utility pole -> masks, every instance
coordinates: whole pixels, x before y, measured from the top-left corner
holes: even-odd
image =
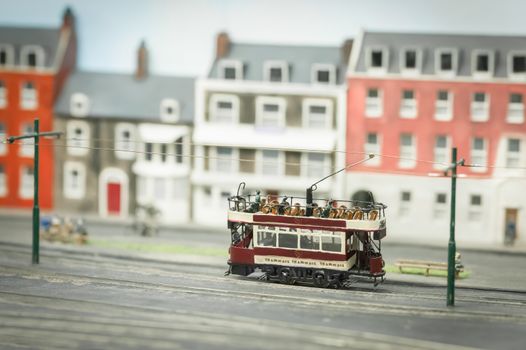
[[[445,176],[451,170],[451,188],[450,221],[450,235],[448,245],[448,263],[447,286],[447,306],[454,306],[455,280],[455,257],[456,253],[455,230],[456,195],[456,190],[457,168],[460,165],[464,165],[464,158],[457,162],[457,147],[452,148],[452,163],[445,171]]]
[[[18,140],[34,138],[34,168],[33,172],[34,176],[34,194],[33,217],[32,234],[33,232],[32,249],[32,264],[39,264],[39,223],[40,219],[39,198],[39,140],[40,136],[53,136],[58,138],[63,132],[39,132],[39,120],[37,117],[34,121],[34,130],[33,134],[29,134],[18,136],[12,136],[7,139],[8,143],[11,144]]]

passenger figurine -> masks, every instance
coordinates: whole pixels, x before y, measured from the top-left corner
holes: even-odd
[[[253,203],[251,203],[249,211],[253,213],[259,212],[261,200],[260,192],[259,189],[256,193],[255,199]]]
[[[329,200],[324,208],[322,212],[321,217],[326,218],[328,218],[330,214],[332,207],[333,200]]]
[[[287,207],[291,205],[287,202],[288,197],[284,197],[280,204],[279,203],[278,214],[280,215],[284,215],[286,206]]]

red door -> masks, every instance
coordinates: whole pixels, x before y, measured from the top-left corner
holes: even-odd
[[[120,215],[120,210],[121,210],[120,206],[121,206],[120,200],[121,196],[121,185],[118,183],[108,183],[107,186],[107,196],[108,214]]]

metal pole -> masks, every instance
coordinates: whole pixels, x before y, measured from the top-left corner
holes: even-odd
[[[451,183],[451,198],[450,227],[450,236],[448,246],[448,264],[447,287],[447,306],[454,306],[455,278],[455,255],[456,251],[455,234],[455,222],[456,200],[456,191],[457,165],[457,148],[453,148],[452,151]]]
[[[33,218],[33,231],[32,254],[32,264],[39,264],[39,223],[40,219],[39,202],[39,140],[39,120],[37,117],[34,121],[34,167],[33,174],[34,172],[34,195]]]

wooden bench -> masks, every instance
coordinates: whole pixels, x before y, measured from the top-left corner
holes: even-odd
[[[448,269],[447,263],[440,262],[436,262],[417,260],[397,260],[395,264],[399,269],[402,274],[404,268],[417,268],[425,270],[425,275],[428,276],[430,270],[447,271]],[[458,261],[455,265],[455,277],[458,278],[460,273],[464,271],[463,267]]]

